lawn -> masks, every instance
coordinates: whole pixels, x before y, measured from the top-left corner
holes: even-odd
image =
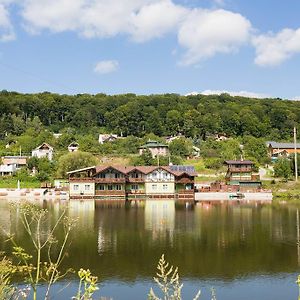
[[[0,178],[0,188],[17,188],[18,186],[18,182],[17,178]],[[23,188],[40,188],[41,184],[39,181],[32,178],[28,179],[30,180],[20,182],[20,187]]]

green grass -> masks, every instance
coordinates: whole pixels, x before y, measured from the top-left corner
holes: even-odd
[[[12,177],[14,178],[0,178],[0,188],[17,188],[18,180],[19,179]],[[30,178],[30,179],[22,181],[20,181],[20,187],[23,188],[40,188],[41,184],[39,181],[32,178]]]

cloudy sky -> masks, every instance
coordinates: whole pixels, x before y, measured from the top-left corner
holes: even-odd
[[[48,91],[71,94],[82,93],[101,93],[115,94],[130,92],[140,94],[163,93],[176,93],[185,94],[193,92],[213,93],[226,91],[238,94],[264,97],[269,96],[293,99],[300,99],[300,1],[294,0],[103,0],[0,0],[0,89],[28,92]]]

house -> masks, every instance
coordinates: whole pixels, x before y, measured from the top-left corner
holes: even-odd
[[[193,167],[175,166],[160,166],[162,167],[148,166],[92,166],[94,167],[85,168],[68,172],[70,185],[70,198],[93,199],[107,199],[124,200],[152,198],[176,198],[181,199],[194,200],[194,177],[197,175]]]
[[[32,151],[32,156],[34,157],[41,158],[46,157],[51,161],[53,158],[53,147],[52,147],[48,144],[47,143],[43,143],[43,144],[39,146]]]
[[[13,165],[17,168],[15,169],[21,169],[19,168],[27,166],[27,161],[28,157],[26,156],[6,156],[2,157],[2,164],[8,166]]]
[[[149,140],[147,143],[139,147],[139,154],[141,155],[147,150],[149,150],[151,153],[153,158],[155,158],[157,156],[165,156],[169,155],[169,146],[158,142],[157,141]]]
[[[68,151],[70,152],[74,152],[78,151],[79,145],[77,142],[73,141],[68,147]]]
[[[266,142],[266,144],[268,148],[268,152],[270,157],[274,160],[275,160],[279,157],[284,156],[288,156],[291,154],[295,153],[295,144],[293,143],[280,143],[272,141]],[[299,153],[300,153],[300,145],[298,142],[296,145],[296,152]]]
[[[99,134],[99,138],[98,140],[100,144],[103,144],[107,142],[113,142],[120,138],[117,134]]]
[[[0,165],[0,176],[11,176],[15,174],[17,170],[16,167],[16,165],[2,165],[4,164]]]
[[[226,186],[230,186],[234,189],[238,191],[247,190],[259,190],[262,184],[261,183],[260,178],[258,174],[254,174],[254,163],[249,160],[229,160],[224,162],[227,166],[227,171],[225,177]]]
[[[182,138],[185,138],[185,136],[180,134],[181,135],[173,136],[169,136],[165,138],[166,143],[168,143],[168,144],[175,140]]]
[[[62,135],[62,133],[53,133],[53,137],[56,139],[59,139]]]

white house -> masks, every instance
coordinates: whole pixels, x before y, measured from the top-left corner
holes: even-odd
[[[74,152],[78,151],[79,145],[78,143],[74,141],[74,142],[71,143],[68,147],[68,151],[70,152]]]
[[[104,144],[106,142],[112,142],[118,139],[120,137],[116,134],[99,134],[99,138],[98,140],[100,144]]]
[[[32,156],[35,157],[39,158],[46,157],[51,161],[53,158],[53,147],[52,147],[48,144],[47,143],[43,143],[43,144],[39,146],[32,151]]]
[[[0,176],[7,176],[15,174],[17,170],[16,165],[0,165]]]

